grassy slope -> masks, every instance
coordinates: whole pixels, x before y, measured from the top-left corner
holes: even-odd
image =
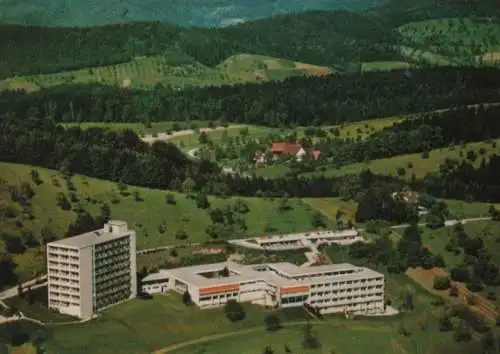
[[[134,131],[139,135],[165,133],[171,131],[174,125],[178,123],[180,130],[189,129],[193,124],[198,128],[208,127],[209,123],[208,121],[196,121],[172,121],[152,122],[151,127],[147,127],[145,124],[141,123],[100,122],[65,123],[61,125],[65,127],[77,126],[83,129],[96,128],[101,128],[113,131],[122,131],[128,129]]]
[[[402,167],[407,171],[403,178],[411,179],[413,172],[417,178],[422,178],[426,173],[439,171],[439,166],[447,159],[461,159],[460,152],[465,158],[467,151],[472,150],[479,156],[479,149],[485,149],[485,156],[494,153],[498,153],[498,148],[500,143],[500,139],[494,141],[497,145],[497,147],[493,147],[492,143],[488,142],[469,143],[463,151],[460,146],[431,150],[428,159],[423,159],[421,154],[409,154],[383,159],[373,160],[368,163],[356,163],[345,166],[338,169],[332,168],[322,172],[316,172],[308,173],[307,175],[319,175],[323,174],[328,177],[336,176],[353,173],[357,173],[368,168],[375,173],[389,175],[397,176],[397,169]],[[478,157],[474,165],[479,166],[482,158]]]
[[[176,242],[175,233],[182,228],[188,235],[188,241],[195,242],[207,241],[208,237],[205,233],[205,228],[211,223],[207,211],[197,208],[194,201],[179,193],[174,193],[177,205],[166,205],[164,191],[130,187],[128,191],[138,190],[144,201],[136,202],[132,196],[122,197],[118,204],[112,204],[110,200],[118,194],[116,183],[74,175],[73,179],[81,205],[93,215],[98,215],[101,204],[105,202],[110,205],[113,218],[127,221],[130,227],[137,229],[138,248],[147,248],[172,244]],[[56,204],[56,193],[61,192],[68,193],[63,179],[55,171],[37,168],[44,183],[36,188],[32,182],[36,194],[33,201],[34,220],[23,220],[24,226],[38,236],[41,228],[48,225],[59,237],[63,236],[68,226],[77,216],[73,211],[62,211]],[[263,233],[268,223],[279,232],[289,233],[295,231],[310,229],[312,210],[300,200],[290,200],[292,207],[290,211],[278,213],[278,200],[252,198],[244,198],[251,210],[245,217],[249,235],[258,235]],[[23,279],[31,277],[42,268],[43,255],[33,249],[23,255],[15,256],[19,274]],[[0,163],[1,177],[12,185],[19,185],[24,181],[31,181],[29,174],[31,166]],[[235,198],[210,198],[211,206],[220,207],[234,202]],[[6,220],[0,221],[0,228],[17,234],[19,230],[13,223]],[[0,194],[1,198],[10,202],[10,197],[4,188]],[[164,234],[159,233],[158,228],[163,222],[167,228]],[[54,186],[52,182],[53,175],[59,180],[61,187]],[[87,201],[87,197],[92,201]]]
[[[264,56],[247,54],[235,55],[222,62],[216,68],[211,68],[198,62],[193,59],[180,62],[167,54],[166,56],[139,57],[125,63],[71,71],[60,72],[54,74],[19,76],[0,81],[0,89],[17,89],[22,88],[28,91],[34,91],[49,87],[65,84],[83,84],[96,83],[123,87],[140,88],[152,88],[158,84],[170,85],[175,88],[182,88],[188,86],[216,85],[277,80],[281,80],[291,76],[324,75],[335,72],[327,67],[312,65]]]
[[[84,352],[105,354],[110,353],[150,353],[165,346],[202,337],[207,335],[235,331],[251,327],[263,327],[266,310],[245,304],[246,318],[241,322],[234,324],[226,319],[221,309],[201,310],[195,306],[187,307],[182,304],[181,296],[175,293],[170,293],[166,296],[159,296],[149,300],[133,300],[125,304],[110,309],[104,312],[101,317],[86,324],[66,326],[59,326],[54,328],[54,338],[46,344],[48,351],[56,353],[80,353]],[[286,322],[287,314],[279,311],[278,315]],[[305,319],[305,315],[300,313],[296,319]]]
[[[241,322],[232,324],[225,318],[222,309],[200,310],[195,307],[184,307],[178,294],[170,293],[169,295],[156,297],[151,300],[135,300],[105,311],[102,317],[86,324],[54,327],[54,338],[45,345],[50,352],[78,353],[82,352],[117,353],[149,353],[174,344],[202,338],[206,336],[236,332],[234,336],[228,338],[209,341],[205,345],[195,344],[171,353],[194,353],[205,348],[207,353],[258,353],[267,345],[272,345],[278,351],[286,343],[299,352],[302,326],[283,329],[273,334],[265,333],[263,326],[263,318],[269,311],[246,304],[247,317]],[[428,331],[419,331],[418,326],[421,321],[427,321],[432,326],[435,320],[430,318],[440,309],[433,308],[429,305],[433,298],[405,276],[401,275],[388,278],[388,294],[397,307],[408,292],[412,293],[417,311],[405,316],[405,323],[416,337],[408,340],[397,334],[398,318],[346,321],[339,318],[328,318],[320,324],[313,327],[324,347],[319,350],[311,350],[311,353],[330,353],[331,348],[343,353],[358,353],[357,349],[369,342],[375,353],[402,353],[402,349],[409,349],[416,344],[423,350],[445,336],[433,329]],[[303,314],[295,310],[278,313],[283,322],[303,320]],[[256,328],[249,333],[239,332],[249,328]]]
[[[400,26],[397,30],[407,41],[411,45],[422,48],[428,48],[430,51],[461,59],[471,60],[479,56],[491,53],[496,53],[500,51],[500,24],[492,21],[480,21],[469,18],[462,19],[454,18],[449,19],[429,20],[425,21],[413,22]]]

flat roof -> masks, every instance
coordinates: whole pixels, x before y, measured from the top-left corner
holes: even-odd
[[[105,228],[100,229],[78,235],[62,239],[48,243],[49,246],[61,246],[73,248],[83,248],[88,246],[102,243],[126,236],[132,232],[132,230],[128,230],[125,232],[119,234],[115,234],[105,231]],[[109,224],[112,226],[127,226],[120,223],[121,224],[114,222]]]
[[[163,269],[156,273],[150,274],[143,279],[143,281],[153,281],[173,277],[198,287],[204,287],[235,283],[240,283],[250,281],[264,281],[277,286],[285,286],[301,284],[311,284],[329,281],[335,279],[343,281],[384,276],[382,274],[364,267],[360,267],[347,263],[306,267],[300,267],[291,263],[286,262],[257,264],[253,265],[242,265],[228,261],[224,262],[170,269]],[[199,273],[213,272],[221,270],[226,266],[230,272],[235,273],[227,277],[213,278],[206,278]],[[321,276],[322,273],[343,271],[356,270],[356,272],[339,275],[329,275]],[[315,278],[304,280],[297,279],[297,277],[304,276],[309,276],[319,274]],[[259,271],[255,268],[267,268],[267,270]],[[276,273],[284,274],[283,276]],[[291,279],[286,278],[287,275]]]
[[[334,231],[315,231],[300,233],[285,235],[274,235],[262,237],[257,237],[253,239],[259,243],[284,242],[299,241],[303,239],[330,238],[337,238],[349,236],[357,236],[358,234],[357,230],[351,229],[352,230]]]

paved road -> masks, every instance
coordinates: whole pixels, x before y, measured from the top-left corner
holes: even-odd
[[[23,290],[29,287],[31,287],[31,289],[35,289],[43,286],[46,285],[46,275],[43,275],[39,277],[22,283]],[[16,286],[9,289],[0,292],[0,300],[2,300],[14,297],[18,295],[18,287]]]

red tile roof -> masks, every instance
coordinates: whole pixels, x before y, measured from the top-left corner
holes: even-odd
[[[290,155],[296,155],[299,150],[301,149],[301,145],[299,144],[292,143],[286,142],[276,142],[272,143],[272,152],[274,153]]]
[[[318,150],[314,149],[310,152],[311,154],[315,161],[316,160],[317,160],[321,154],[322,153]]]

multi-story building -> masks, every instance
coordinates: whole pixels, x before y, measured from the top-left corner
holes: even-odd
[[[188,291],[193,302],[201,308],[209,308],[223,306],[229,298],[242,302],[250,302],[263,305],[286,307],[301,306],[305,303],[319,309],[321,313],[347,312],[352,313],[379,313],[384,311],[384,275],[370,269],[349,264],[341,264],[314,266],[305,268],[288,263],[278,263],[255,265],[241,265],[231,262],[211,264],[163,270],[145,277],[142,281],[142,291],[152,294],[173,290],[182,293]]]
[[[60,312],[82,318],[88,318],[98,311],[136,296],[137,290],[136,263],[136,236],[134,231],[127,228],[127,224],[122,221],[109,221],[103,228],[76,236],[52,242],[47,244],[48,306]]]

